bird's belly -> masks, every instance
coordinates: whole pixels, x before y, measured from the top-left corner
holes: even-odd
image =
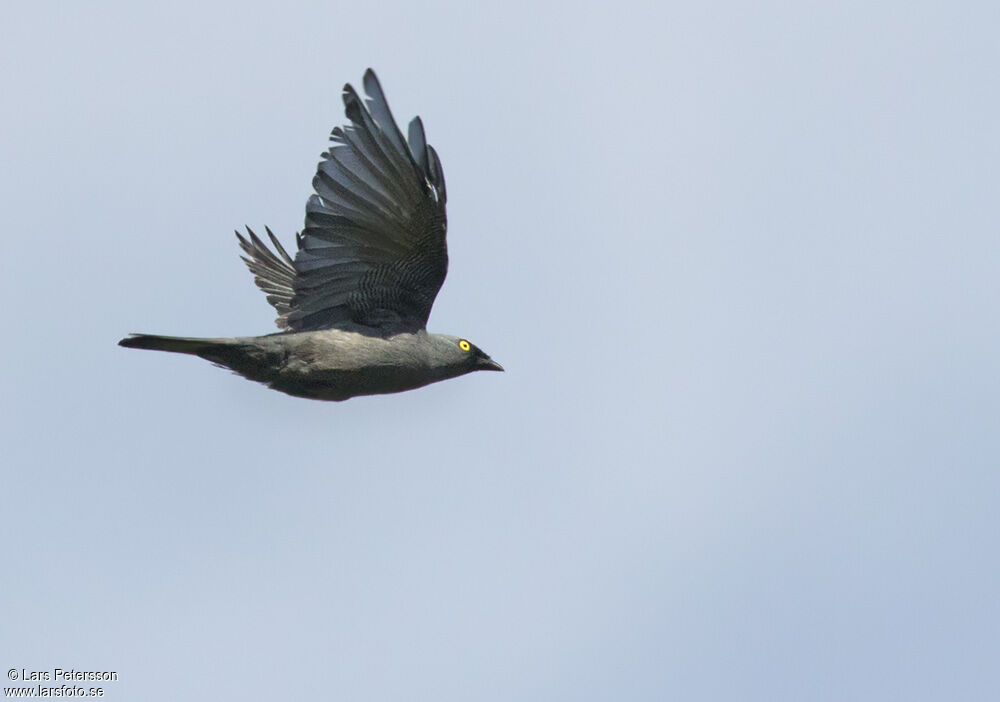
[[[414,367],[371,366],[357,369],[313,369],[303,372],[288,368],[268,384],[274,389],[294,396],[313,399],[339,401],[358,396],[400,392],[420,387],[439,379],[429,375],[425,368]]]

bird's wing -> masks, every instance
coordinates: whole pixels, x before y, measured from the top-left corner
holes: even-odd
[[[259,288],[265,292],[267,299],[278,312],[278,326],[283,327],[282,320],[291,312],[291,302],[294,295],[294,279],[296,274],[293,261],[279,241],[269,228],[264,228],[279,255],[274,254],[257,236],[248,226],[249,240],[236,232],[240,246],[246,255],[241,257],[254,275],[254,279]]]
[[[296,331],[322,329],[350,323],[384,331],[423,329],[447,271],[445,184],[440,162],[434,149],[427,145],[419,116],[410,123],[407,142],[396,125],[375,74],[369,69],[363,78],[367,97],[363,102],[350,84],[344,87],[343,98],[350,125],[333,129],[330,149],[324,153],[313,181],[314,193],[307,202],[305,228],[297,237],[298,251],[292,261],[271,234],[278,256],[254,235],[240,241],[256,281],[278,312],[278,327]]]

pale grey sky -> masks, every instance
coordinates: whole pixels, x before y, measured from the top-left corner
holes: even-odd
[[[117,670],[106,700],[594,701],[619,700],[994,700],[1000,695],[1000,432],[1000,333],[998,6],[994,3],[493,3],[31,3],[9,4],[0,45],[0,194],[5,232],[0,280],[6,315],[1,402],[3,469],[0,664],[6,668]],[[272,311],[239,260],[233,228],[270,226],[288,245],[301,224],[317,158],[342,115],[340,88],[373,66],[400,122],[420,113],[448,177],[451,268],[428,327],[470,338],[506,367],[399,395],[324,404],[286,397],[190,358],[123,350],[114,343],[129,331],[212,336],[274,332]]]

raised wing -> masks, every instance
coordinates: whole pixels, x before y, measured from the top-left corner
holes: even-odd
[[[279,313],[277,322],[279,327],[283,327],[282,321],[291,311],[291,302],[294,296],[294,281],[296,273],[293,260],[289,256],[282,245],[269,228],[264,228],[279,255],[273,254],[263,241],[247,226],[249,240],[236,232],[240,246],[246,255],[241,257],[255,277],[256,284],[265,292],[267,299]]]
[[[249,240],[239,237],[246,261],[258,284],[278,312],[277,326],[290,331],[312,330],[354,324],[386,332],[423,329],[447,271],[445,184],[440,162],[434,149],[427,144],[419,116],[409,124],[408,144],[398,129],[374,72],[369,69],[363,78],[367,99],[363,102],[350,84],[344,86],[343,98],[350,125],[334,128],[330,138],[334,145],[323,155],[312,184],[316,193],[307,200],[305,228],[297,237],[298,251],[292,261],[272,233],[268,233],[277,255],[249,230]]]

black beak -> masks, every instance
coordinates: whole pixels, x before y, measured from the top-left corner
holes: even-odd
[[[504,371],[503,367],[489,357],[484,357],[479,359],[477,366],[477,370],[481,370]]]

